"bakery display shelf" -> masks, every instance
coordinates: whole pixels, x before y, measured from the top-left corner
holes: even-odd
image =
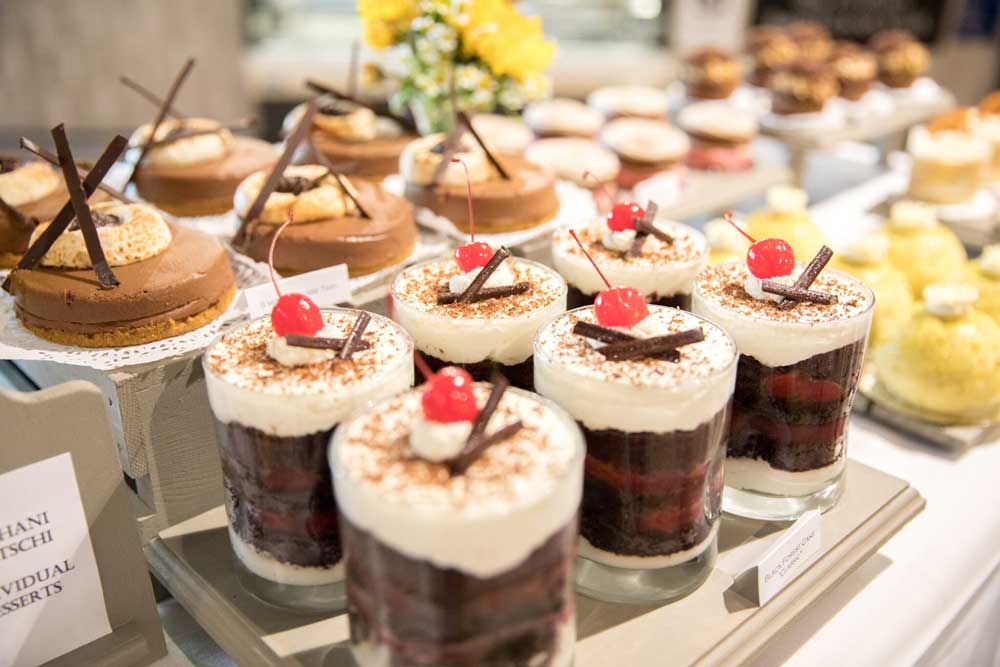
[[[662,664],[667,651],[672,665],[743,665],[799,613],[858,566],[923,508],[925,500],[907,482],[850,460],[847,475],[847,489],[840,503],[821,518],[821,548],[814,562],[765,606],[759,607],[733,590],[734,576],[745,568],[749,553],[756,553],[777,538],[785,525],[724,516],[719,538],[720,554],[716,569],[697,592],[673,604],[645,606],[604,603],[579,596],[577,600],[578,640],[575,661],[577,667]],[[260,602],[245,592],[237,581],[227,533],[225,510],[220,506],[167,529],[144,548],[154,574],[204,629],[237,664],[268,666],[329,667],[354,664],[348,648],[347,615],[317,616],[294,614]]]
[[[790,182],[793,174],[788,168],[760,160],[748,171],[734,172],[688,170],[681,196],[677,202],[660,207],[658,216],[680,221],[690,218],[717,213],[742,201],[762,194],[771,186]]]

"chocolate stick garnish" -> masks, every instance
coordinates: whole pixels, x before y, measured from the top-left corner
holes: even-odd
[[[462,292],[457,301],[459,303],[472,303],[476,295],[482,288],[485,283],[502,262],[511,255],[510,250],[505,247],[501,246],[493,255],[488,262],[473,279],[467,288]]]
[[[766,279],[762,281],[761,288],[763,292],[779,295],[795,301],[805,301],[827,305],[838,304],[838,297],[835,295],[817,291],[802,289],[786,285]]]
[[[494,372],[491,378],[492,386],[490,394],[486,402],[474,421],[469,435],[466,442],[467,447],[472,443],[473,439],[485,432],[489,422],[496,410],[503,395],[509,386],[509,380],[498,372]]]
[[[52,136],[77,222],[82,233],[93,268],[102,287],[113,288],[120,284],[107,262],[95,224],[87,200],[88,195],[84,190],[73,157],[65,131],[64,125],[60,124],[51,130]]]
[[[68,201],[57,214],[46,228],[28,249],[15,268],[7,277],[2,284],[2,289],[9,292],[10,288],[11,278],[16,270],[31,269],[41,260],[55,241],[69,225],[74,216],[72,204]],[[106,174],[124,150],[127,144],[127,139],[118,134],[109,144],[95,164],[83,180],[83,191],[90,197]]]
[[[620,342],[610,343],[597,350],[609,360],[628,360],[657,355],[675,350],[679,347],[704,340],[703,330],[699,328],[666,335]]]
[[[478,302],[487,300],[512,296],[528,292],[531,288],[531,284],[527,282],[520,282],[512,285],[492,287],[483,287],[473,298],[473,302]],[[455,292],[449,292],[445,286],[445,290],[437,295],[437,305],[445,305],[457,302],[462,294]]]
[[[131,89],[150,102],[158,106],[162,105],[163,100],[154,93],[129,77],[123,75],[119,77],[120,83]],[[167,112],[172,116],[176,118],[181,118],[187,115],[178,110],[175,106],[171,105]]]
[[[321,165],[325,167],[334,178],[344,195],[353,202],[362,218],[371,219],[371,216],[361,204],[349,182],[329,159],[318,150],[311,140],[308,141],[313,155]]]
[[[643,217],[635,220],[635,229],[639,232],[651,235],[663,242],[671,245],[675,240],[672,236],[664,232],[654,225],[654,221],[658,210],[658,206],[655,202],[651,201],[648,203]]]
[[[26,137],[20,137],[20,146],[25,150],[56,166],[61,166],[57,157]],[[118,190],[101,182],[97,187],[114,198],[125,203],[132,204],[138,203]],[[79,161],[76,164],[78,173],[83,173],[84,171]]]
[[[517,421],[502,428],[490,435],[485,435],[485,431],[499,404],[509,384],[506,378],[496,372],[492,379],[493,385],[491,392],[485,404],[476,417],[465,445],[461,452],[447,464],[452,475],[463,474],[471,465],[488,447],[509,437],[521,429],[523,425],[521,421]]]
[[[626,253],[627,256],[632,257],[637,257],[641,256],[643,246],[649,237],[649,234],[643,233],[638,233],[635,237],[631,245]]]
[[[353,95],[346,94],[327,84],[311,79],[306,79],[306,86],[318,93],[329,95],[337,99],[353,103],[361,107],[366,108],[379,115],[378,110],[370,104]],[[405,117],[392,114],[387,115],[408,130],[413,131],[417,129],[413,121]]]
[[[180,140],[205,135],[216,134],[222,130],[239,131],[248,129],[255,126],[257,122],[256,118],[252,116],[248,116],[229,123],[221,124],[218,128],[188,129],[181,128],[175,133],[162,139],[142,144],[129,146],[130,149],[143,148],[156,148],[173,143]]]
[[[833,253],[829,246],[823,245],[816,255],[809,263],[794,284],[794,287],[802,290],[806,290],[810,288],[812,284],[832,257]],[[777,306],[782,310],[788,310],[794,307],[798,302],[785,297]]]
[[[474,439],[472,447],[464,451],[459,458],[449,464],[449,472],[454,475],[464,474],[471,465],[491,446],[509,438],[518,432],[523,428],[523,422],[518,420],[488,435],[482,435]]]
[[[493,166],[504,180],[510,180],[510,175],[502,165],[498,159],[491,151],[473,126],[471,120],[464,111],[458,110],[457,114],[464,125],[472,135],[482,149]]]
[[[338,355],[340,359],[345,360],[350,359],[353,353],[360,349],[358,344],[362,341],[362,336],[371,319],[370,314],[361,310]]]
[[[268,174],[255,199],[241,220],[240,225],[233,238],[233,244],[239,247],[245,244],[248,225],[253,223],[263,210],[267,200],[274,191],[299,144],[301,143],[312,127],[312,120],[316,111],[315,101],[309,101],[306,105],[303,113],[295,127],[286,139],[284,148],[275,165]]]
[[[152,125],[149,136],[150,140],[155,140],[156,134],[160,125],[166,116],[181,86],[193,67],[195,62],[193,58],[189,58],[176,77],[171,86],[167,95],[162,101],[160,107]],[[142,148],[127,182],[131,183],[134,179],[149,149],[148,144]]]
[[[332,350],[342,350],[347,339],[341,338],[332,338],[316,336],[307,336],[296,334],[286,334],[285,339],[287,344],[296,347]],[[362,340],[357,343],[355,350],[369,349],[370,345],[367,341]]]
[[[638,338],[632,335],[614,329],[589,322],[583,321],[577,321],[573,329],[573,334],[578,335],[605,343],[611,343],[634,340]]]
[[[36,224],[15,207],[0,197],[0,209],[13,223],[16,226],[23,230],[33,230]]]

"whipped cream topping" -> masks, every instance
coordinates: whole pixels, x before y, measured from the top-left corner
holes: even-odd
[[[761,279],[754,276],[748,272],[744,284],[744,289],[749,297],[759,301],[770,301],[776,303],[781,302],[784,297],[764,291]],[[796,267],[789,275],[783,276],[774,276],[768,280],[791,287],[801,274],[801,267]]]
[[[413,456],[410,435],[414,426],[421,418],[420,389],[386,401],[339,428],[329,453],[338,508],[348,520],[383,543],[412,558],[427,561],[440,568],[452,568],[482,578],[495,576],[522,563],[532,552],[575,518],[582,493],[583,441],[576,425],[560,408],[528,392],[508,388],[486,431],[520,420],[525,426],[515,435],[489,447],[462,475],[450,476],[446,466]],[[477,384],[475,390],[478,402],[484,404],[489,393],[489,385]]]
[[[669,97],[665,91],[658,88],[638,85],[605,86],[594,90],[587,98],[587,104],[592,108],[609,117],[618,115],[657,118],[664,117],[669,109],[670,103]]]
[[[420,415],[413,424],[409,437],[409,444],[414,454],[419,457],[432,462],[442,462],[456,457],[463,449],[471,432],[472,426],[472,421],[462,421],[446,423],[431,421]]]
[[[600,134],[600,141],[624,158],[638,162],[646,162],[651,163],[681,160],[690,149],[690,141],[684,132],[664,121],[641,118],[619,118],[606,124]]]
[[[692,228],[672,221],[656,221],[656,226],[674,238],[674,243],[667,244],[654,237],[646,238],[641,256],[631,257],[616,249],[609,249],[604,243],[605,231],[609,231],[604,218],[598,218],[589,225],[576,230],[580,239],[613,285],[626,285],[636,288],[645,296],[665,297],[692,293],[695,276],[708,264],[708,244],[703,235]],[[568,229],[561,229],[554,232],[552,244],[553,265],[568,282],[585,294],[596,294],[606,287],[570,235]]]
[[[581,102],[567,98],[556,98],[533,102],[526,107],[523,113],[524,122],[537,134],[564,134],[582,137],[590,137],[597,133],[604,121],[602,114],[590,108]]]
[[[437,304],[438,289],[462,273],[454,259],[436,260],[407,268],[397,276],[392,288],[396,319],[413,337],[417,348],[430,355],[454,363],[468,363],[490,360],[510,366],[524,361],[531,355],[531,340],[536,330],[546,321],[566,308],[566,283],[554,270],[539,264],[518,258],[506,259],[512,275],[511,283],[528,282],[532,288],[526,293],[467,304],[455,303],[444,305]]]
[[[507,259],[500,263],[492,274],[488,277],[483,286],[486,287],[492,287],[509,286],[516,282],[511,266],[511,260]],[[451,277],[448,281],[449,291],[457,293],[464,292],[477,276],[481,273],[481,268],[477,268],[465,273],[459,273]]]
[[[221,160],[229,154],[232,148],[233,140],[232,133],[218,122],[210,119],[189,117],[180,119],[164,119],[158,127],[154,141],[161,141],[181,132],[191,131],[216,130],[215,132],[182,138],[148,150],[144,159],[144,165],[163,167],[183,167]],[[129,145],[138,146],[149,142],[152,124],[145,124],[134,130]],[[133,147],[129,152],[129,159],[134,161],[142,150]]]
[[[734,339],[741,354],[753,357],[765,366],[778,367],[794,364],[818,354],[831,351],[865,338],[869,330],[875,297],[869,288],[845,274],[829,269],[822,271],[809,289],[837,295],[838,303],[829,305],[806,302],[799,303],[791,310],[780,310],[773,301],[753,299],[745,290],[746,279],[749,274],[744,262],[729,262],[707,268],[697,277],[692,302],[692,311],[718,324]]]
[[[591,429],[615,428],[625,432],[691,430],[713,417],[728,404],[733,392],[736,369],[736,345],[721,328],[699,317],[677,309],[651,305],[649,315],[637,326],[626,331],[631,334],[648,337],[701,328],[706,340],[678,348],[681,360],[675,363],[664,359],[648,358],[624,361],[610,361],[597,351],[600,346],[590,339],[572,333],[577,321],[597,323],[592,306],[576,309],[556,318],[539,331],[536,337],[534,362],[536,391],[560,404],[574,417]]]
[[[805,211],[808,204],[808,195],[804,190],[790,186],[784,185],[775,185],[767,189],[766,194],[766,199],[768,207],[777,212],[786,213],[796,213]]]
[[[532,131],[523,121],[512,117],[497,114],[485,113],[476,113],[471,120],[473,126],[487,144],[497,152],[513,154],[521,154],[534,139]]]
[[[994,144],[1000,143],[1000,116],[996,113],[983,113],[976,109],[969,109],[967,113],[967,122],[970,130]]]
[[[601,244],[607,249],[618,252],[627,252],[636,238],[637,233],[635,229],[613,230],[605,224],[601,230]]]
[[[725,220],[721,218],[716,218],[706,223],[703,230],[711,249],[727,252],[738,253],[745,253],[749,248],[749,241],[735,229]],[[734,223],[746,231],[746,223],[734,219]]]
[[[620,160],[614,152],[589,139],[565,137],[541,139],[534,142],[526,149],[524,155],[527,160],[551,171],[558,178],[571,181],[585,187],[594,187],[593,181],[584,177],[584,172],[589,172],[601,182],[610,182],[615,179],[620,169]]]
[[[341,102],[322,96],[318,101],[317,110],[313,117],[313,128],[333,138],[349,142],[361,142],[370,141],[383,134],[386,129],[393,131],[392,126],[382,125],[374,112],[369,109],[347,102]],[[285,134],[290,133],[298,123],[307,106],[303,103],[293,108],[286,116],[282,124],[282,129]],[[327,108],[329,112],[323,113]],[[393,123],[398,129],[398,124]]]
[[[878,264],[884,262],[888,256],[889,246],[888,237],[880,233],[870,233],[854,237],[845,244],[841,251],[841,256],[849,262],[857,264]]]
[[[270,194],[258,219],[261,223],[280,224],[287,220],[290,213],[294,213],[296,223],[345,217],[357,214],[357,209],[350,197],[346,196],[335,178],[322,165],[293,165],[285,168],[282,180],[292,191],[281,191],[282,183]],[[234,210],[242,218],[246,215],[262,188],[268,176],[268,171],[262,170],[250,175],[240,183],[234,195]],[[307,184],[312,185],[311,189],[295,192]]]
[[[680,127],[690,133],[734,141],[747,141],[757,134],[758,123],[754,115],[725,102],[710,101],[692,104],[685,107],[679,113],[677,122]]]
[[[434,183],[434,176],[444,156],[443,152],[437,148],[447,139],[445,134],[433,134],[415,140],[406,146],[400,157],[400,173],[406,182],[422,185],[430,185]],[[462,160],[468,170],[470,180],[474,183],[487,181],[493,173],[492,168],[484,152],[471,136],[463,135],[460,149],[454,153],[453,157]],[[466,174],[462,164],[453,162],[447,165],[438,183],[450,185],[466,185]]]
[[[19,166],[8,172],[0,173],[0,197],[10,205],[16,207],[40,200],[56,191],[62,183],[61,175],[52,165],[38,161],[33,161]]]
[[[930,204],[909,200],[901,200],[894,203],[891,208],[888,222],[891,229],[902,231],[924,231],[932,229],[938,224],[935,208]]]
[[[907,150],[915,159],[919,159],[950,164],[966,164],[986,161],[989,157],[991,147],[974,134],[952,130],[943,130],[931,133],[926,126],[917,126],[910,130],[907,142]]]
[[[166,250],[173,238],[169,227],[155,207],[145,204],[127,204],[116,201],[106,201],[91,206],[91,211],[107,262],[112,267],[126,265],[155,257]],[[55,241],[41,260],[43,266],[66,268],[91,268],[92,264],[82,232],[74,221]],[[47,222],[39,225],[31,235],[31,244],[50,226]]]
[[[304,435],[330,429],[351,413],[379,399],[406,390],[413,383],[412,342],[404,330],[387,318],[374,314],[362,337],[370,346],[354,353],[349,360],[322,359],[312,363],[290,366],[282,364],[269,354],[269,343],[275,336],[267,317],[256,320],[241,328],[224,334],[206,350],[203,361],[210,404],[217,419],[224,423],[237,423],[276,436]],[[346,336],[357,317],[357,311],[345,309],[322,310],[326,331],[334,333],[334,337]]]
[[[977,261],[981,271],[992,278],[1000,279],[1000,244],[991,244],[983,248],[981,256]]]
[[[937,317],[948,318],[960,317],[966,313],[978,299],[979,295],[978,291],[974,286],[961,283],[934,283],[924,287],[923,296],[927,312]]]
[[[278,337],[274,336],[267,341],[266,350],[268,356],[283,366],[292,367],[308,365],[336,359],[339,350],[311,348],[291,345],[285,336]],[[327,323],[314,336],[328,338],[345,338],[349,332],[343,332],[336,326]]]

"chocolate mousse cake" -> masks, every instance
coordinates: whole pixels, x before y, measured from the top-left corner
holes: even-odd
[[[708,249],[707,241],[701,233],[688,226],[670,221],[654,221],[656,205],[650,202],[645,209],[634,203],[619,203],[605,216],[575,231],[586,250],[599,265],[610,283],[635,287],[650,303],[689,309],[695,276],[707,265]],[[553,264],[568,284],[567,304],[570,309],[592,304],[596,295],[605,288],[601,278],[595,272],[567,228],[554,232],[552,243]]]
[[[412,342],[402,329],[387,319],[359,311],[339,309],[319,310],[314,304],[306,307],[308,318],[276,313],[223,335],[206,350],[203,361],[209,400],[214,416],[223,469],[230,536],[242,583],[255,595],[275,604],[311,611],[326,611],[344,606],[342,553],[336,504],[326,453],[337,424],[357,409],[410,388],[413,379]],[[284,295],[277,308],[301,295]],[[301,329],[301,320],[315,320],[309,328]]]
[[[602,130],[599,139],[601,143],[616,153],[619,158],[621,167],[618,176],[618,184],[624,188],[631,188],[640,182],[655,175],[683,165],[690,148],[690,141],[684,132],[665,121],[640,118],[620,118],[607,123]]]
[[[748,263],[732,262],[710,267],[697,277],[693,305],[694,312],[717,323],[733,337],[740,353],[726,472],[726,511],[756,518],[791,519],[807,510],[831,508],[842,492],[842,477],[846,462],[846,424],[860,375],[875,299],[870,289],[848,275],[822,268],[832,255],[825,246],[806,267],[793,267],[789,249],[788,263],[777,262],[775,248],[760,247],[771,240],[757,242],[748,255]]]
[[[571,666],[575,639],[575,607],[573,577],[583,470],[583,443],[574,421],[556,406],[532,393],[471,382],[459,369],[449,368],[433,376],[426,387],[383,402],[340,427],[335,435],[330,456],[342,526],[351,644],[358,664],[406,667],[509,667],[515,665]]]
[[[801,58],[807,61],[817,63],[826,62],[832,54],[834,46],[829,30],[821,23],[816,21],[796,21],[787,25],[785,29],[786,34],[797,44]]]
[[[764,88],[769,87],[775,73],[791,65],[800,58],[800,46],[781,29],[775,26],[766,25],[757,27],[748,32],[746,50],[752,60],[753,68],[749,80],[753,85]]]
[[[852,42],[846,41],[837,41],[831,60],[831,64],[837,76],[840,90],[840,96],[851,101],[860,100],[870,89],[878,74],[878,64],[872,53]]]
[[[693,52],[684,59],[683,76],[687,97],[693,100],[716,100],[728,98],[742,81],[742,67],[734,54],[727,50],[716,46],[705,46]]]
[[[653,306],[637,321],[609,321],[601,306],[589,306],[564,313],[540,330],[535,341],[535,390],[565,408],[583,428],[587,450],[585,469],[577,582],[581,593],[613,601],[638,602],[671,599],[687,594],[707,578],[716,555],[715,541],[721,510],[727,426],[736,372],[736,345],[722,329],[694,315],[672,308]]]
[[[909,87],[928,70],[930,63],[930,52],[912,33],[904,30],[893,29],[881,31],[872,36],[869,42],[870,47],[877,57],[879,70],[879,80],[890,89],[904,89]]]
[[[784,115],[815,113],[822,112],[827,102],[838,94],[839,88],[837,77],[833,69],[827,63],[819,63],[807,60],[801,60],[787,68],[779,71],[773,76],[770,85],[772,92],[772,110],[775,114]]]

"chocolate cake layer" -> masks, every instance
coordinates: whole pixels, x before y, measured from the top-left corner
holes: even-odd
[[[532,391],[534,390],[534,369],[532,356],[520,363],[512,365],[507,365],[489,360],[470,363],[455,363],[425,354],[422,356],[432,370],[436,371],[446,366],[457,366],[463,368],[471,375],[474,381],[490,381],[495,371],[499,372],[508,379],[512,386]],[[415,377],[421,377],[418,368]]]
[[[859,379],[864,353],[864,339],[788,366],[774,367],[765,366],[751,357],[741,355],[739,361],[728,456],[762,459],[775,468],[792,472],[812,470],[833,464],[842,454],[842,442],[847,419]]]
[[[406,146],[417,137],[407,134],[396,137],[378,137],[370,141],[350,142],[337,139],[321,131],[313,131],[311,138],[314,145],[332,164],[353,163],[353,168],[349,171],[350,175],[365,178],[381,178],[398,172],[400,156]],[[311,149],[307,147],[295,161],[301,165],[318,162],[312,155]]]
[[[572,520],[519,564],[497,576],[482,579],[453,569],[441,569],[426,561],[414,559],[396,551],[345,519],[342,523],[351,636],[355,644],[376,644],[389,653],[389,664],[398,667],[503,667],[553,664],[558,650],[572,650],[560,645],[560,626],[573,621],[573,563],[576,548],[577,522]]]
[[[692,548],[707,538],[720,512],[727,429],[730,414],[728,406],[693,430],[658,433],[648,432],[626,432],[616,429],[591,430],[581,424],[587,444],[583,499],[581,507],[581,535],[596,548],[619,555],[638,556],[662,556]]]
[[[333,429],[300,436],[272,436],[253,428],[234,423],[223,423],[216,420],[216,430],[227,492],[230,499],[230,521],[233,531],[244,541],[281,562],[310,567],[331,567],[340,561],[342,553],[338,529],[338,519],[327,452]]]
[[[690,310],[691,304],[691,294],[680,294],[662,297],[656,294],[647,295],[647,302],[652,304],[673,307],[685,310]],[[575,286],[569,285],[567,295],[567,310],[589,305],[593,305],[596,294],[585,294]]]

